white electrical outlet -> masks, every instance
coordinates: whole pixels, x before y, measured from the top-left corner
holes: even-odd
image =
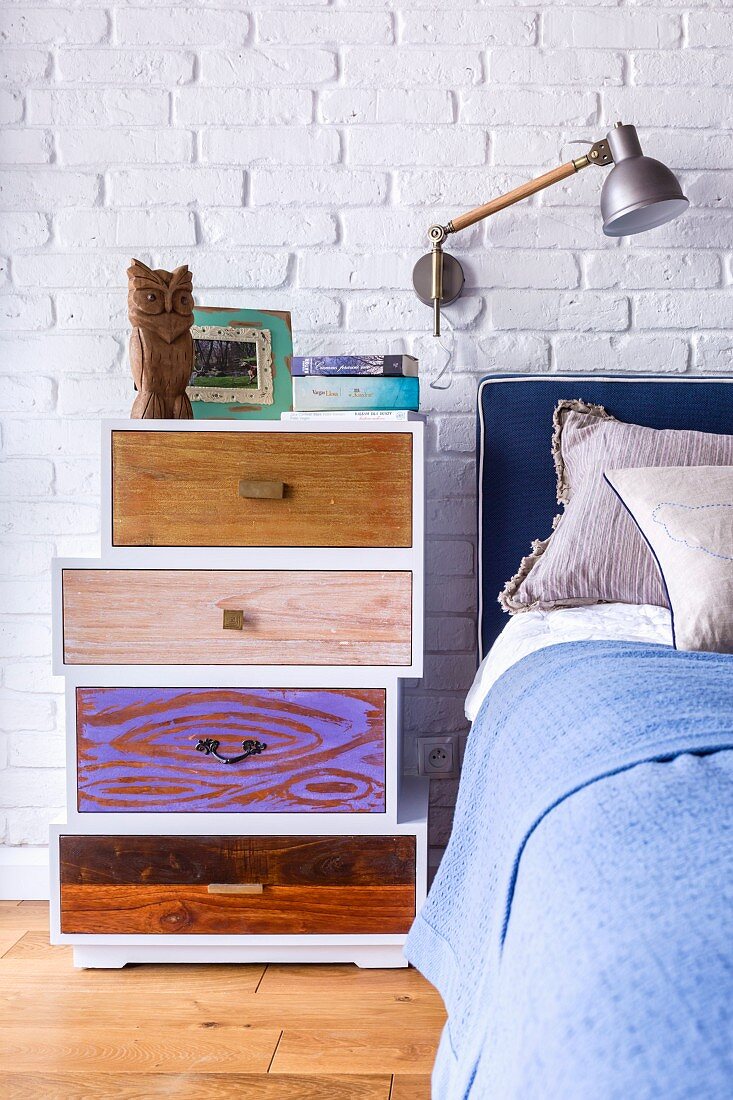
[[[457,778],[459,774],[459,751],[457,738],[453,736],[424,736],[417,738],[418,756],[418,773],[433,778]]]

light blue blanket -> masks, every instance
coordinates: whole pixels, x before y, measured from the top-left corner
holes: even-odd
[[[499,678],[482,707],[469,738],[452,837],[427,901],[408,938],[406,955],[441,992],[449,1014],[433,1076],[433,1100],[731,1100],[733,1088],[733,656],[681,653],[664,646],[600,641],[552,645],[525,658]]]

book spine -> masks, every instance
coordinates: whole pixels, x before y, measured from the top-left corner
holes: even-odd
[[[411,360],[401,355],[385,355],[364,357],[354,356],[332,357],[291,357],[291,374],[295,377],[324,376],[332,377],[347,376],[357,377],[402,376],[411,376],[416,374],[416,364]]]
[[[356,410],[299,412],[295,411],[284,411],[281,415],[281,420],[308,422],[320,420],[332,421],[345,420],[350,422],[375,420],[390,421],[406,421],[419,418],[419,414],[408,410],[396,410]]]
[[[361,378],[357,380],[349,378],[295,377],[293,381],[293,407],[295,411],[380,410],[402,409],[416,411],[419,407],[419,383],[417,378],[394,377],[390,378]]]

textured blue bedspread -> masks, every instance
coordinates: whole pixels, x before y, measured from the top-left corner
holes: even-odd
[[[600,641],[554,645],[526,657],[498,679],[484,704],[469,737],[452,837],[427,901],[409,936],[406,954],[442,994],[449,1014],[433,1075],[433,1100],[704,1100],[729,1100],[733,1095],[733,656],[677,652],[665,646]]]

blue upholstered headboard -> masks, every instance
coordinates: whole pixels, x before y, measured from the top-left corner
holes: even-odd
[[[498,592],[516,571],[521,558],[529,552],[532,540],[549,536],[553,517],[557,513],[555,472],[551,453],[552,415],[558,401],[569,397],[600,404],[621,420],[656,428],[693,429],[716,433],[733,433],[733,378],[693,378],[633,376],[525,375],[487,377],[479,383],[478,410],[479,653],[482,658],[508,618],[497,602]]]

